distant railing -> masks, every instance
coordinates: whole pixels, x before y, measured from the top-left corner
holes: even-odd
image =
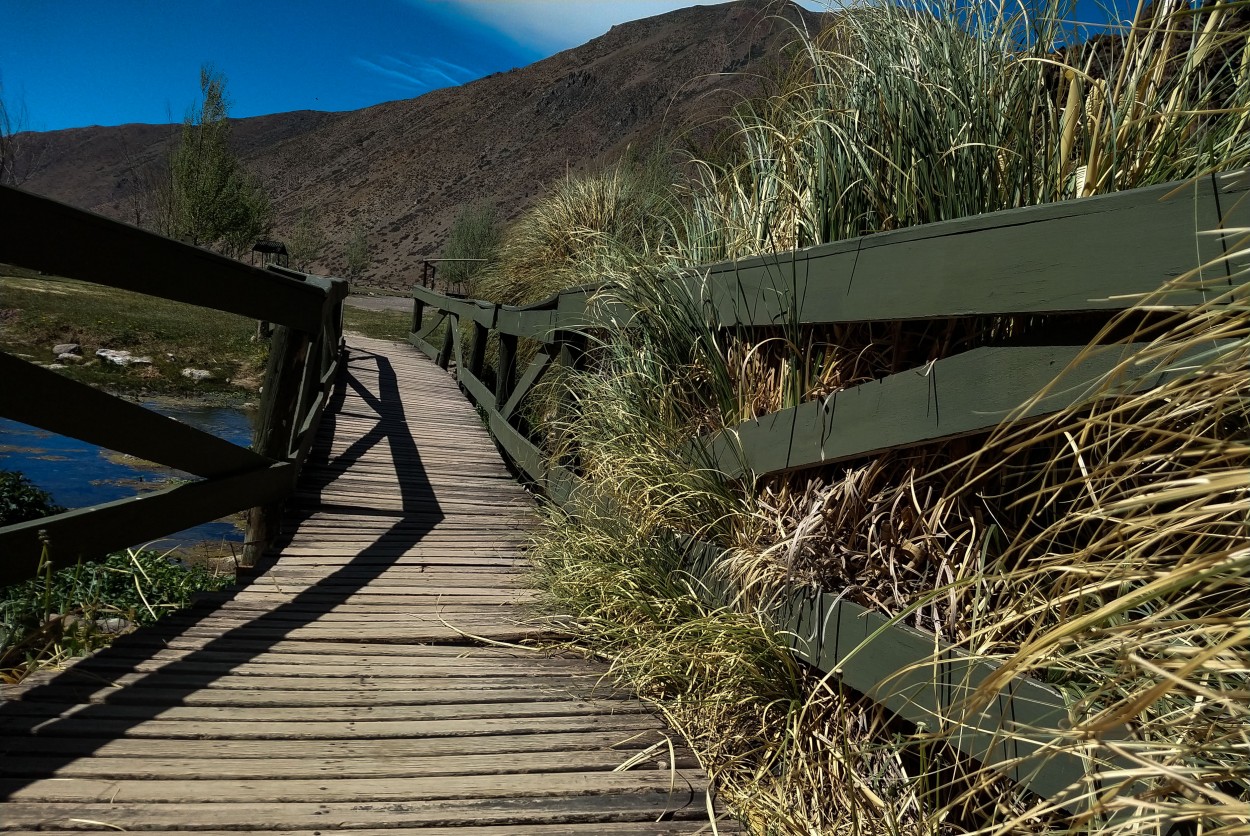
[[[1250,228],[1249,177],[1244,172],[1090,198],[1013,210],[883,233],[779,255],[770,255],[688,271],[688,291],[719,328],[940,319],[978,315],[1108,313],[1127,309],[1139,298],[1206,263],[1218,265],[1207,287],[1169,295],[1168,307],[1190,306],[1245,279],[1250,253],[1243,239],[1233,248],[1226,233]],[[1139,346],[1118,344],[1086,351],[1083,340],[1072,344],[982,346],[751,420],[700,442],[705,452],[729,478],[753,478],[989,431],[1008,416],[1040,417],[1084,400],[1100,377]],[[797,656],[910,721],[943,732],[963,752],[1049,799],[1085,776],[1090,765],[1071,752],[1056,749],[1029,730],[1060,728],[1067,718],[1067,704],[1057,690],[1030,678],[1014,678],[974,717],[960,706],[997,668],[845,599],[840,591],[792,590],[776,603],[770,618]],[[554,364],[576,364],[587,322],[587,302],[600,288],[573,288],[539,304],[517,307],[451,296],[416,287],[410,340],[446,369],[454,361],[459,384],[486,415],[493,436],[527,478],[560,505],[576,494],[578,476],[546,456],[515,421],[517,406]],[[687,570],[704,581],[704,594],[715,603],[730,603],[733,589],[713,570],[723,549],[686,540]],[[483,382],[485,348],[491,333],[499,339],[494,388]],[[518,338],[538,341],[539,351],[518,380]],[[1063,370],[1065,386],[1033,398]],[[468,347],[462,346],[461,323],[473,323]],[[442,327],[439,346],[428,341]]]
[[[34,575],[45,543],[54,567],[91,559],[250,508],[244,564],[254,560],[274,533],[276,507],[293,489],[335,377],[342,340],[342,303],[349,289],[345,280],[321,278],[274,266],[265,270],[15,189],[0,186],[0,262],[275,323],[262,395],[259,423],[252,449],[241,447],[7,353],[0,352],[0,416],[183,471],[202,479],[159,491],[0,528],[0,586]]]

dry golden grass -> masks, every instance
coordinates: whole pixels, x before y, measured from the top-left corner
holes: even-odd
[[[1082,403],[1039,421],[1011,421],[985,436],[759,480],[729,481],[709,467],[693,440],[748,419],[974,347],[1017,337],[1045,339],[1053,317],[997,317],[723,333],[673,280],[677,263],[742,255],[940,219],[1172,180],[1234,167],[1250,159],[1250,54],[1244,8],[1224,4],[1194,10],[1174,2],[1154,4],[1118,50],[1052,52],[1058,18],[1037,20],[1037,42],[1020,52],[1018,20],[985,6],[867,7],[848,14],[835,34],[806,43],[803,62],[775,99],[741,113],[738,156],[721,168],[706,164],[675,252],[642,252],[599,237],[592,257],[557,253],[556,264],[582,259],[565,277],[608,279],[603,298],[635,312],[627,322],[602,320],[585,370],[561,376],[535,421],[552,457],[578,470],[586,483],[571,517],[556,513],[534,552],[547,586],[584,628],[583,640],[663,707],[696,746],[736,812],[760,833],[1250,833],[1250,595],[1245,582],[1250,565],[1250,304],[1218,264],[1205,306],[1173,311],[1169,291],[1204,279],[1197,272],[1119,315],[1076,322],[1096,343],[1149,342]],[[1010,676],[1036,677],[1059,690],[1070,709],[1067,725],[1029,733],[1102,769],[1053,800],[1038,799],[954,751],[959,714],[940,729],[907,728],[868,701],[785,660],[783,637],[771,635],[753,610],[794,584],[822,586],[995,663],[1002,672],[957,709],[975,713]],[[737,592],[733,610],[709,610],[687,586],[667,530],[711,540],[731,549],[726,571]],[[1227,250],[1244,259],[1245,231],[1228,234]]]

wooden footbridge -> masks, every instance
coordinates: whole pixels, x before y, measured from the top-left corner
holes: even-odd
[[[634,313],[578,287],[535,305],[516,307],[413,290],[412,346],[341,338],[343,283],[280,269],[260,270],[13,190],[0,188],[0,261],[276,322],[256,443],[247,451],[0,353],[0,414],[183,470],[200,479],[172,489],[0,529],[0,584],[34,575],[42,551],[62,566],[249,507],[249,583],[131,636],[69,670],[8,689],[0,709],[0,830],[274,831],[291,834],[424,828],[436,833],[620,834],[725,831],[696,760],[635,697],[612,689],[599,665],[527,648],[561,629],[526,590],[521,552],[535,507],[496,452],[497,443],[531,488],[559,504],[577,495],[580,476],[571,462],[552,462],[516,416],[520,401],[550,367],[577,362],[595,304],[623,323]],[[1133,372],[1144,347],[1091,327],[1147,298],[1176,312],[1243,302],[1250,271],[1250,173],[1235,172],[1127,192],[966,218],[686,272],[674,281],[714,330],[776,332],[778,325],[941,323],[969,317],[1027,317],[1052,326],[1030,339],[937,348],[930,362],[787,407],[691,442],[691,450],[728,479],[750,479],[988,432],[1008,416],[1042,416],[1086,401],[1110,379],[1123,395],[1148,390],[1187,373],[1196,358],[1179,355]],[[1061,691],[900,624],[832,589],[781,588],[762,612],[798,658],[913,724],[939,731],[961,755],[1074,814],[1093,804],[1089,789],[1135,768],[1115,752],[1127,729],[1099,729],[1109,748],[1090,756],[1061,745],[1071,708]],[[709,602],[735,606],[733,585],[716,571],[722,548],[675,535],[674,565]],[[537,352],[526,369],[517,368],[522,339]],[[1238,351],[1237,340],[1214,340],[1210,352]],[[488,343],[498,349],[492,369],[483,366]]]
[[[534,501],[510,474],[475,411],[446,373],[411,346],[351,337],[339,351],[340,284],[248,268],[25,195],[4,192],[25,214],[56,225],[124,263],[154,246],[186,272],[206,263],[229,288],[232,276],[307,295],[322,309],[276,334],[259,450],[252,452],[210,446],[222,464],[159,436],[175,431],[179,442],[213,444],[158,416],[143,416],[123,402],[99,404],[123,412],[116,424],[66,425],[73,417],[28,414],[31,393],[71,383],[6,356],[2,412],[167,462],[172,457],[205,479],[169,491],[38,521],[54,557],[87,547],[93,520],[101,543],[153,536],[154,514],[218,513],[223,505],[271,504],[290,488],[279,522],[258,512],[251,529],[278,533],[240,586],[130,635],[64,671],[40,674],[4,690],[0,722],[0,831],[254,831],[311,834],[345,829],[470,834],[666,834],[711,832],[706,775],[648,705],[612,686],[604,665],[532,648],[558,633],[526,586],[523,546],[536,518]],[[132,288],[143,270],[118,278],[91,264],[58,262],[55,250],[25,250],[8,238],[0,260]],[[31,570],[13,559],[35,531],[17,525],[0,536],[9,579]],[[302,465],[298,480],[288,487],[272,475]],[[292,313],[273,310],[266,318],[282,324]],[[239,472],[244,453],[258,460]]]
[[[325,831],[347,828],[455,828],[456,833],[696,833],[707,821],[706,780],[693,759],[646,706],[603,681],[603,666],[514,646],[548,631],[525,585],[522,553],[534,503],[507,470],[476,415],[445,373],[411,347],[353,338],[286,518],[285,534],[246,584],[130,636],[64,672],[39,675],[6,690],[0,717],[1,829],[59,829]]]

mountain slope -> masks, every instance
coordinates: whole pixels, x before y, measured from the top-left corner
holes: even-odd
[[[318,270],[341,271],[343,247],[356,222],[367,230],[374,261],[367,278],[375,285],[401,287],[410,284],[421,256],[436,255],[461,204],[481,200],[493,201],[506,216],[514,217],[554,179],[612,160],[631,144],[644,145],[658,135],[710,122],[743,96],[754,93],[783,45],[795,39],[795,26],[815,27],[819,17],[787,3],[746,0],[714,6],[696,6],[619,26],[584,45],[521,68],[415,98],[339,114],[295,112],[235,121],[235,143],[246,162],[269,186],[277,210],[276,237],[288,235],[301,208],[314,208],[330,244]],[[44,133],[43,166],[24,187],[84,207],[133,221],[137,164],[160,158],[173,130],[168,126],[130,125],[113,128],[88,128]]]

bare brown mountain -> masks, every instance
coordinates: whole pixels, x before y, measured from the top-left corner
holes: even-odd
[[[819,17],[783,1],[744,0],[713,6],[696,6],[617,26],[599,38],[523,68],[490,76],[466,85],[346,113],[297,112],[237,120],[234,133],[239,152],[268,185],[277,209],[276,236],[289,232],[301,208],[315,208],[330,244],[320,270],[341,270],[343,248],[355,222],[367,229],[374,261],[366,280],[377,287],[409,285],[420,257],[437,254],[461,205],[478,200],[493,201],[506,216],[514,217],[557,178],[610,161],[631,144],[645,144],[661,133],[678,133],[694,125],[708,123],[745,95],[755,93],[784,44],[794,41],[796,26],[815,27]],[[24,187],[84,207],[132,221],[136,165],[160,157],[171,136],[171,126],[128,125],[47,132],[42,166]]]

